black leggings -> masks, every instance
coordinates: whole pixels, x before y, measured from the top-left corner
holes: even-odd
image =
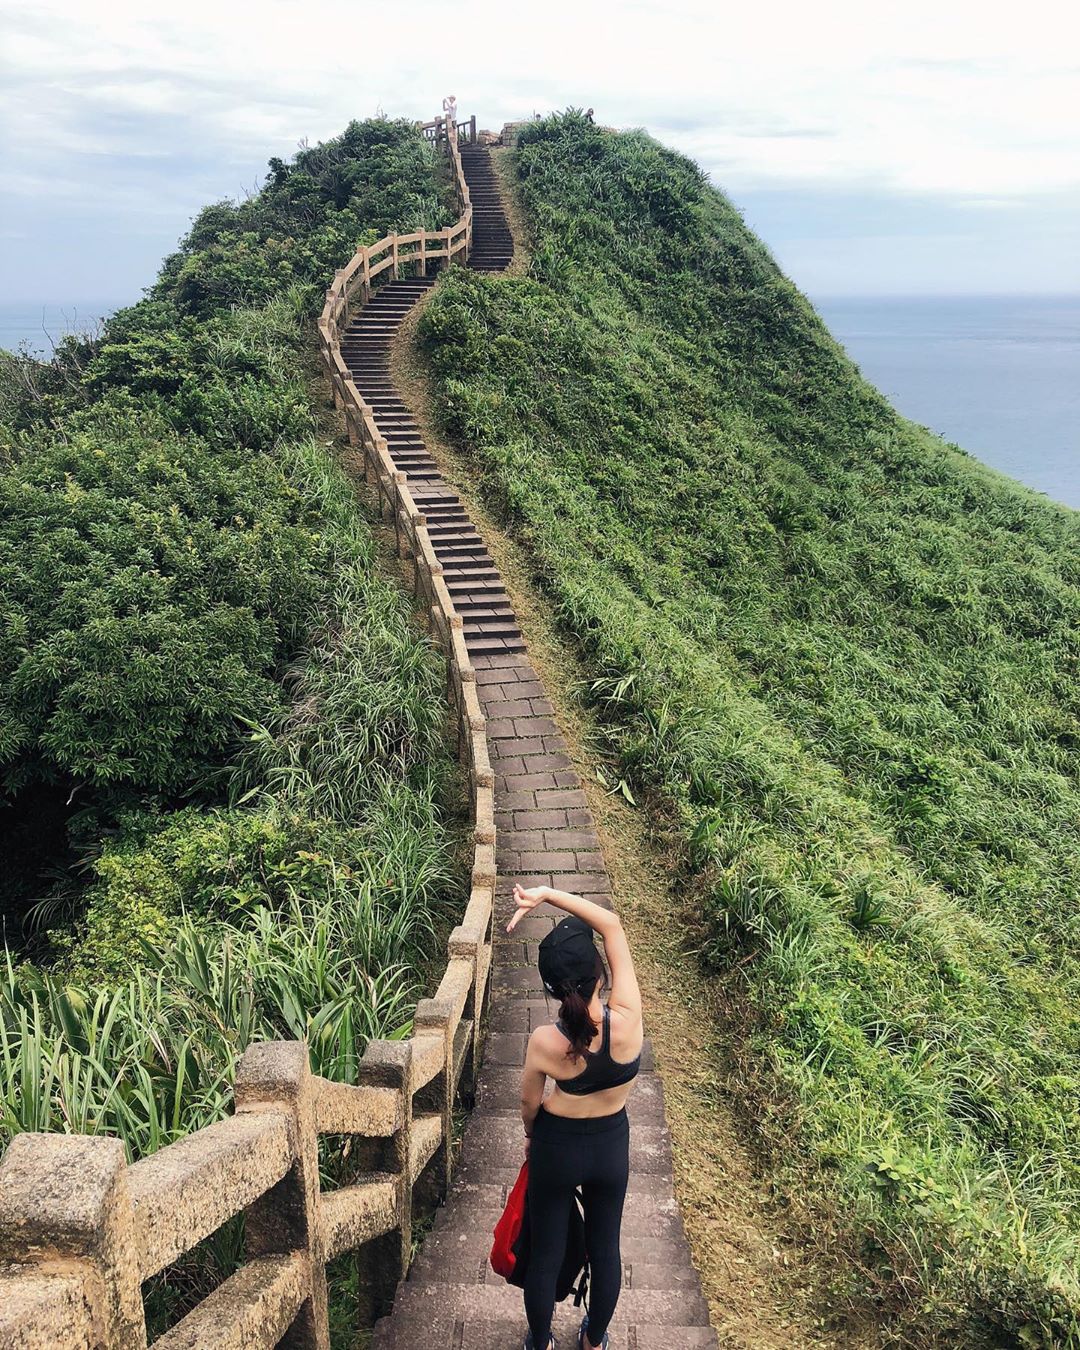
[[[581,1187],[590,1275],[588,1339],[594,1347],[599,1344],[615,1310],[621,1286],[620,1228],[629,1167],[629,1124],[625,1109],[600,1118],[572,1119],[549,1114],[541,1107],[534,1124],[529,1159],[528,1199],[531,1228],[531,1248],[524,1290],[525,1308],[535,1350],[548,1350],[557,1278],[564,1254],[570,1207],[575,1189]]]

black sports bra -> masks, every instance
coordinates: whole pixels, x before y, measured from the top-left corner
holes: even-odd
[[[640,1067],[641,1053],[631,1062],[620,1062],[612,1059],[610,1051],[610,1010],[605,1006],[603,1010],[602,1037],[601,1047],[597,1052],[585,1050],[586,1067],[581,1073],[569,1079],[555,1081],[559,1090],[572,1095],[585,1095],[629,1083],[637,1076]],[[569,1040],[561,1019],[556,1024],[557,1029]]]

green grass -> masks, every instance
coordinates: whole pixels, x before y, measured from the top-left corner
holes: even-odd
[[[843,1222],[866,1269],[906,1295],[921,1333],[954,1344],[1080,1345],[1077,1198],[1080,1175],[1077,908],[1080,868],[1077,671],[1080,642],[1080,520],[900,419],[865,382],[731,207],[693,165],[638,133],[606,133],[571,113],[525,128],[515,161],[534,244],[531,275],[517,280],[453,272],[426,310],[422,329],[450,426],[527,546],[562,621],[585,650],[613,765],[682,841],[682,884],[702,909],[701,954],[746,1000],[755,1110],[789,1177]]]
[[[14,355],[0,360],[0,804],[31,838],[38,801],[64,803],[48,823],[60,878],[35,876],[37,855],[0,897],[30,910],[28,939],[0,965],[0,1146],[22,1129],[116,1134],[135,1160],[228,1113],[236,1062],[253,1039],[306,1037],[314,1071],[350,1083],[370,1038],[404,1036],[465,891],[464,795],[447,735],[445,670],[402,588],[381,568],[372,520],[321,432],[314,317],[333,271],[388,228],[437,227],[457,215],[435,152],[413,124],[374,119],[285,163],[272,161],[266,187],[249,201],[204,210],[144,301],[113,317],[99,341],[67,340],[50,364]],[[147,1319],[159,1332],[237,1265],[242,1226],[232,1222],[152,1284]],[[323,1162],[331,1181],[348,1172],[343,1141],[326,1140]],[[347,1296],[336,1290],[335,1322],[348,1322]]]

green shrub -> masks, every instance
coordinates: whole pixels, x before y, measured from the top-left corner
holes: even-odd
[[[273,721],[283,697],[277,679],[311,630],[334,582],[319,520],[289,475],[313,426],[304,368],[310,359],[310,318],[328,279],[361,242],[393,226],[438,225],[451,218],[454,204],[433,149],[412,123],[379,120],[350,124],[342,136],[273,165],[264,191],[239,204],[220,203],[204,211],[146,299],[112,317],[97,343],[67,342],[52,364],[7,358],[0,401],[9,429],[0,470],[0,558],[12,578],[3,595],[4,627],[0,637],[0,773],[9,792],[30,781],[72,779],[90,790],[171,793],[196,790],[236,746],[243,723]]]
[[[273,678],[278,661],[293,653],[319,591],[324,564],[306,504],[272,458],[251,457],[240,445],[211,455],[195,439],[176,434],[159,416],[124,400],[80,414],[63,440],[26,438],[10,471],[0,477],[0,563],[5,575],[0,673],[0,763],[9,792],[26,782],[65,774],[96,786],[127,784],[167,791],[189,784],[235,740],[238,718],[262,718],[279,698]]]

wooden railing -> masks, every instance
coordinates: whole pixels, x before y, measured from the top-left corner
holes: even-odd
[[[457,222],[438,231],[421,230],[406,234],[389,234],[371,245],[360,248],[349,263],[336,274],[327,292],[325,305],[319,320],[319,330],[337,405],[348,409],[350,401],[345,390],[348,372],[339,350],[340,337],[355,311],[369,301],[377,288],[375,280],[388,274],[396,279],[409,274],[424,275],[431,265],[448,264],[457,259],[466,260],[471,249],[473,211],[460,159],[458,124],[441,117],[423,128],[435,128],[430,139],[447,144],[461,214]],[[363,407],[358,393],[353,401]]]
[[[461,121],[452,121],[446,116],[437,118],[430,122],[422,124],[421,129],[426,138],[439,142],[446,137],[448,126],[453,125],[460,139],[468,143],[476,143],[477,136],[476,118],[474,114],[469,119]]]
[[[463,214],[449,230],[387,237],[361,252],[334,278],[319,325],[324,359],[352,441],[365,449],[366,472],[395,523],[400,552],[413,561],[416,588],[447,658],[449,693],[469,779],[473,834],[471,891],[461,923],[449,934],[446,969],[433,996],[418,1003],[409,1039],[369,1043],[354,1086],[313,1076],[304,1042],[254,1043],[237,1066],[235,1114],[129,1166],[119,1139],[31,1132],[15,1136],[0,1167],[0,1347],[130,1350],[148,1345],[141,1287],[236,1215],[244,1214],[244,1260],[240,1268],[154,1343],[155,1350],[272,1347],[282,1340],[303,1350],[328,1350],[326,1261],[356,1252],[362,1328],[388,1310],[409,1262],[414,1214],[434,1206],[452,1173],[452,1110],[458,1094],[470,1095],[481,1051],[481,1029],[491,963],[495,875],[493,778],[485,727],[463,633],[421,514],[340,359],[339,337],[350,310],[371,297],[374,278],[390,270],[468,254],[472,213],[457,153],[459,126],[437,118],[435,136],[449,147]],[[319,1181],[319,1136],[349,1136],[353,1183],[325,1192]]]

